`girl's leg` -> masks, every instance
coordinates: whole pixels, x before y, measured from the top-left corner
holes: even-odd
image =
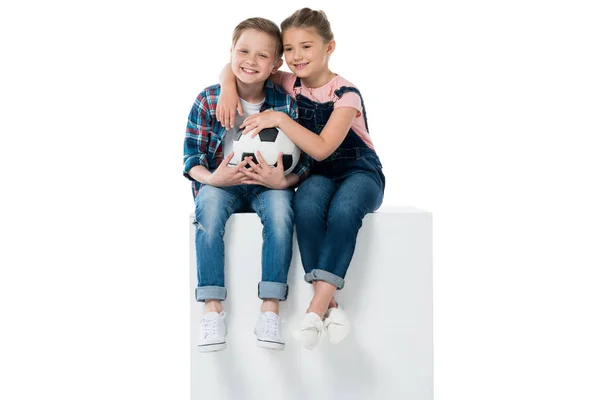
[[[329,303],[328,308],[337,308],[338,306],[337,301],[336,303],[335,297],[332,297]],[[314,281],[312,282],[313,290],[316,291],[316,285],[318,281]]]
[[[321,252],[317,266],[307,276],[307,280],[312,280],[315,289],[315,293],[307,312],[313,312],[323,317],[329,308],[335,307],[336,303],[333,297],[337,288],[343,288],[346,272],[354,252],[358,231],[362,225],[362,221],[365,215],[379,207],[381,203],[383,194],[377,182],[365,173],[356,173],[351,175],[340,184],[331,201],[326,223],[327,229],[321,248]]]
[[[377,181],[371,177],[369,173],[354,173],[346,178],[339,186],[330,204],[327,222],[327,232],[325,237],[317,266],[313,273],[314,277],[318,280],[324,280],[336,286],[340,289],[344,287],[344,279],[355,249],[357,235],[365,215],[377,209],[381,204],[383,197],[383,192]]]
[[[322,319],[323,319],[332,302],[334,294],[338,287],[326,281],[316,281],[312,283],[315,290],[313,298],[307,310],[307,313],[314,313],[318,315]]]
[[[294,210],[297,238],[303,266],[306,273],[309,273],[317,267],[322,244],[325,239],[327,228],[327,218],[329,206],[338,185],[331,179],[321,175],[312,175],[298,187],[294,200]]]

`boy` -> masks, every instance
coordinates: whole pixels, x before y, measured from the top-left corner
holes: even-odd
[[[232,157],[233,138],[242,120],[240,115],[231,129],[224,127],[215,117],[220,90],[220,85],[212,85],[199,94],[189,115],[184,148],[184,176],[191,180],[195,203],[196,249],[198,284],[195,294],[197,302],[205,302],[205,314],[201,320],[198,347],[201,352],[218,351],[226,348],[225,314],[220,303],[226,299],[227,292],[224,286],[224,248],[223,233],[226,222],[233,212],[254,211],[260,216],[263,227],[262,279],[258,287],[258,295],[263,301],[255,331],[258,347],[283,350],[285,343],[281,335],[279,316],[279,301],[287,298],[287,276],[291,260],[293,225],[292,203],[294,194],[293,187],[308,175],[308,158],[303,155],[294,172],[284,177],[281,156],[276,168],[254,168],[261,173],[251,173],[242,170],[246,165],[257,166],[248,158],[232,169],[228,164]],[[234,30],[231,51],[231,65],[242,104],[244,115],[251,115],[267,109],[284,112],[296,121],[297,113],[295,101],[267,78],[281,66],[283,49],[279,28],[271,21],[261,18],[250,18],[240,23]]]

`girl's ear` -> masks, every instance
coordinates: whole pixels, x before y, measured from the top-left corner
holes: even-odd
[[[330,55],[332,54],[335,49],[335,45],[336,46],[335,40],[332,40],[328,43],[327,48],[327,54]]]
[[[272,70],[271,74],[275,74],[280,67],[282,66],[283,60],[284,59],[278,59],[280,60],[276,61]]]

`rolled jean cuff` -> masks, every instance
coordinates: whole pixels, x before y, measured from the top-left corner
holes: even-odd
[[[335,286],[339,289],[343,288],[345,283],[344,279],[327,271],[319,269],[313,269],[313,270],[305,274],[304,278],[306,282],[312,283],[313,281],[318,280],[325,281]]]
[[[278,299],[284,301],[287,299],[288,291],[288,285],[283,283],[275,282],[271,282],[261,281],[258,285],[258,297],[261,299]]]
[[[225,287],[215,286],[203,286],[201,287],[197,287],[195,290],[196,301],[200,302],[204,302],[206,300],[219,300],[224,301],[227,296],[227,291]]]

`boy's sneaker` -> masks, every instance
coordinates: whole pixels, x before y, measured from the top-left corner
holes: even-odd
[[[209,312],[202,317],[200,321],[200,330],[197,345],[199,352],[212,352],[226,349],[226,342],[225,338],[227,331],[225,324],[225,320],[226,316],[225,312],[218,313],[216,312]]]
[[[329,340],[332,344],[339,344],[342,340],[346,338],[350,331],[351,330],[350,323],[344,311],[340,308],[329,308],[325,315],[324,324],[324,328],[327,333]]]
[[[313,350],[317,347],[319,339],[323,331],[324,327],[323,322],[318,314],[312,312],[306,314],[301,321],[298,330],[294,331],[293,334],[294,338],[300,341],[301,345],[309,350]]]
[[[259,347],[276,350],[284,350],[285,344],[281,331],[281,325],[279,316],[272,312],[268,311],[266,312],[261,312],[254,331],[257,337],[257,346]]]

